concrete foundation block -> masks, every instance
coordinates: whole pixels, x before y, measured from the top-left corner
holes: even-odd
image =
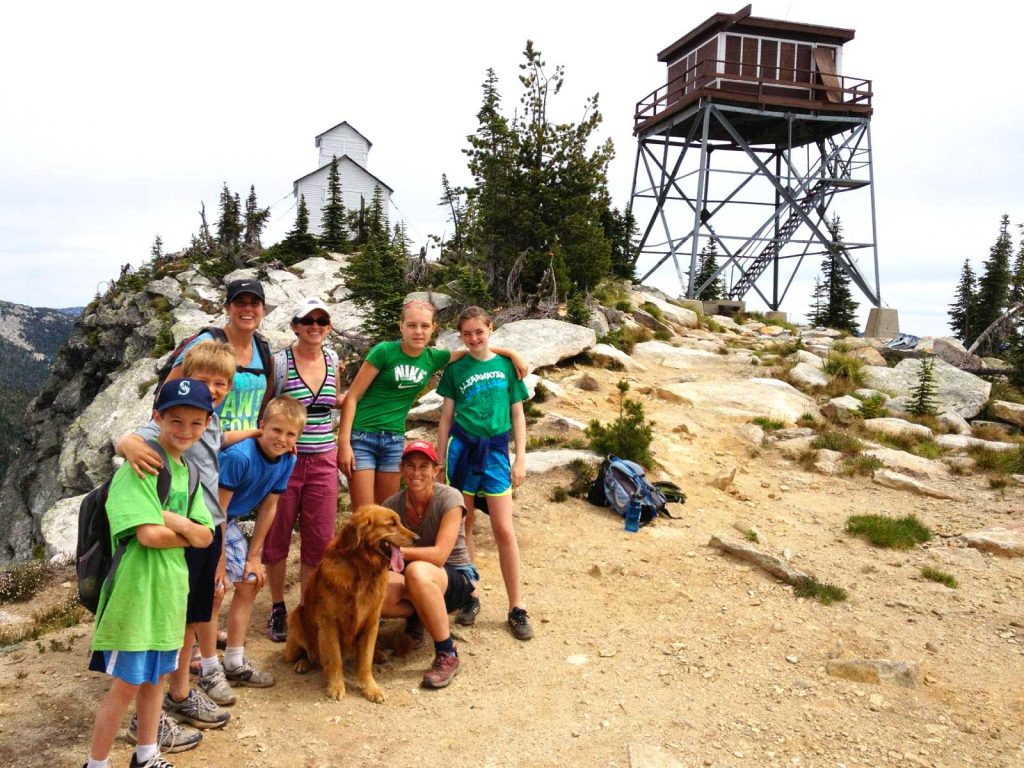
[[[885,308],[875,307],[870,309],[864,336],[872,338],[892,338],[900,333],[898,315],[898,310],[894,308]]]

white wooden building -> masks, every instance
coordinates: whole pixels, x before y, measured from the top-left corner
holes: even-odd
[[[317,169],[293,182],[293,193],[296,199],[303,195],[309,211],[309,231],[318,236],[322,234],[321,220],[323,206],[328,202],[328,183],[329,167],[334,157],[338,157],[338,168],[345,211],[359,210],[361,201],[370,206],[375,189],[381,189],[385,219],[389,218],[390,200],[393,189],[366,169],[368,154],[372,145],[370,141],[347,122],[343,121],[315,138],[315,145],[319,150],[319,159]]]

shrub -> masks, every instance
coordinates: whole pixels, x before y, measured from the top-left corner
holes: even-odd
[[[848,455],[854,455],[859,453],[862,448],[860,441],[852,435],[845,432],[834,430],[828,430],[818,435],[811,444],[814,449],[826,449],[839,452]]]
[[[1007,440],[1009,436],[1007,432],[1002,426],[995,424],[982,424],[971,427],[971,435],[982,440],[1002,442]]]
[[[650,452],[650,446],[653,439],[653,423],[646,421],[643,405],[637,401],[625,397],[630,385],[625,381],[621,381],[617,384],[619,392],[619,414],[616,420],[608,424],[604,424],[592,419],[585,431],[590,440],[591,449],[604,456],[613,454],[622,458],[628,459],[647,467],[653,465],[653,457]]]
[[[889,416],[890,412],[885,408],[886,396],[881,394],[877,394],[862,398],[858,398],[861,402],[859,411],[862,418],[866,419],[883,418]]]
[[[958,588],[958,580],[952,575],[939,569],[929,566],[925,566],[920,569],[921,575],[928,580],[943,584],[952,589]]]
[[[918,543],[929,541],[932,537],[932,532],[913,515],[896,518],[880,515],[862,515],[848,517],[845,532],[867,538],[875,546],[887,548],[906,549],[914,547]]]
[[[550,393],[544,385],[540,381],[535,385],[534,394],[532,401],[535,403],[542,403],[546,401]]]
[[[817,420],[813,414],[809,412],[804,412],[797,420],[797,426],[807,428],[817,429],[819,425]]]
[[[561,503],[567,500],[569,496],[568,490],[561,486],[555,486],[551,492],[550,501],[557,503]]]
[[[615,302],[614,308],[619,311],[624,312],[632,312],[632,303],[628,300],[620,300]]]
[[[597,470],[592,463],[583,459],[575,459],[569,463],[568,468],[572,476],[572,480],[568,492],[570,496],[581,498],[585,498],[596,479],[597,474]]]
[[[744,535],[746,540],[753,543],[759,543],[759,538],[756,531],[753,529],[747,529]]]
[[[574,324],[586,327],[590,321],[593,313],[587,305],[583,295],[578,292],[574,292],[567,302],[567,314],[566,319],[570,322]]]
[[[859,386],[863,384],[863,361],[858,358],[832,351],[824,361],[823,366],[826,373],[833,377]]]
[[[795,580],[792,584],[795,596],[799,597],[812,598],[825,605],[829,605],[846,600],[847,592],[842,588],[826,582],[819,582],[813,575],[805,578]]]
[[[996,379],[992,383],[989,402],[995,400],[999,400],[1011,402],[1019,404],[1024,404],[1024,393],[1012,385],[1008,382],[1001,379]]]
[[[598,339],[599,343],[606,343],[619,349],[628,354],[632,353],[635,346],[638,343],[650,340],[653,335],[649,329],[641,327],[633,327],[621,326]]]
[[[782,429],[785,427],[785,423],[779,420],[763,416],[759,416],[750,420],[749,423],[756,424],[766,431],[774,431]]]
[[[874,471],[883,467],[884,463],[876,457],[863,455],[857,455],[844,459],[842,468],[843,474],[850,476],[864,476],[871,475]]]
[[[0,572],[0,604],[15,602],[25,602],[32,598],[54,575],[55,569],[49,562],[40,560],[31,560],[14,565]]]

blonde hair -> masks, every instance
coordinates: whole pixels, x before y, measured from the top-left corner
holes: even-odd
[[[493,328],[493,321],[490,315],[479,306],[472,305],[463,310],[457,318],[456,328],[460,331],[464,322],[473,319],[480,319],[489,328]]]
[[[404,303],[402,309],[402,320],[405,320],[406,309],[414,307],[427,309],[431,312],[432,320],[436,317],[437,309],[433,302],[428,300],[414,299]]]
[[[300,431],[304,428],[307,416],[305,407],[297,400],[288,396],[279,396],[272,399],[267,405],[262,416],[262,422],[269,422],[272,418],[280,416],[292,422]]]
[[[217,341],[210,340],[197,343],[186,352],[183,363],[183,375],[187,378],[200,371],[224,376],[231,383],[236,369],[236,360],[229,344]]]

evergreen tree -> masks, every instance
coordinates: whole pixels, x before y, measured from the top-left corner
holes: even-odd
[[[991,248],[989,257],[984,264],[984,271],[978,280],[977,293],[975,336],[979,335],[1001,316],[1008,306],[1011,285],[1010,262],[1012,247],[1008,216],[1004,215],[1001,221],[1000,232],[996,242]],[[977,351],[980,355],[994,355],[1008,336],[1008,331],[998,329],[987,337]]]
[[[321,242],[324,247],[333,252],[346,252],[349,246],[345,224],[346,217],[342,198],[342,194],[337,157],[334,156],[330,165],[328,179],[328,199],[322,210],[321,229]]]
[[[243,241],[245,249],[250,255],[255,255],[262,250],[261,238],[262,232],[270,218],[270,209],[259,207],[253,184],[251,186],[249,195],[246,201],[244,219],[244,234]]]
[[[407,245],[404,231],[400,226],[396,227],[394,235],[390,237],[383,211],[382,191],[377,187],[366,216],[367,240],[360,251],[352,255],[342,272],[352,300],[364,313],[362,327],[373,343],[397,337],[405,295],[409,292],[406,280],[407,260]]]
[[[242,223],[240,199],[237,194],[232,194],[225,182],[220,197],[220,214],[216,225],[217,235],[217,243],[224,255],[230,256],[238,252],[240,246],[243,227]]]
[[[359,210],[347,212],[348,224],[348,230],[353,234],[354,238],[351,244],[358,247],[366,243],[368,239],[369,235],[365,198],[361,195]]]
[[[979,332],[976,323],[977,286],[975,275],[971,267],[970,260],[965,259],[961,274],[961,278],[956,293],[954,303],[950,305],[948,315],[950,319],[949,325],[956,337],[967,346]]]
[[[855,334],[859,331],[856,316],[858,304],[853,298],[850,288],[850,279],[839,262],[840,256],[846,253],[845,245],[842,239],[842,226],[838,216],[834,216],[828,226],[832,241],[822,263],[822,278],[821,282],[825,304],[824,311],[816,324]]]
[[[699,288],[712,278],[718,268],[717,261],[717,241],[711,237],[700,253],[697,276],[695,282],[695,287]],[[727,296],[724,280],[720,276],[708,284],[699,294],[699,298],[706,301],[715,301],[724,300]]]
[[[826,290],[826,286],[817,275],[814,281],[814,287],[812,294],[810,309],[807,316],[808,322],[811,326],[816,327],[823,325],[827,307]]]
[[[442,195],[438,205],[448,209],[448,221],[452,223],[454,229],[452,237],[448,242],[448,247],[458,252],[462,252],[464,244],[464,221],[466,216],[465,191],[462,187],[453,187],[446,174],[442,173]]]
[[[155,237],[151,250],[151,257],[154,262],[157,262],[163,258],[163,242],[161,237],[158,233]]]
[[[285,238],[274,248],[275,255],[287,265],[295,263],[316,254],[318,250],[317,238],[308,231],[309,223],[308,209],[303,195],[300,195],[294,228],[286,234]]]
[[[935,401],[937,392],[934,370],[934,356],[927,356],[921,359],[918,375],[918,380],[911,393],[907,409],[912,414],[916,416],[934,416],[937,412]]]
[[[602,215],[602,219],[605,235],[611,244],[611,273],[614,277],[634,282],[636,278],[634,264],[638,249],[637,235],[635,218],[632,213],[631,207],[627,206],[624,212],[620,212],[617,208],[609,207]]]

